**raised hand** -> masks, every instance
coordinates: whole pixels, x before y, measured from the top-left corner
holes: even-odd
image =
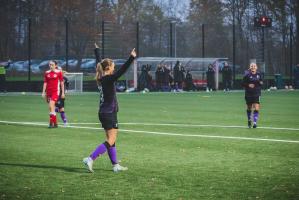
[[[136,52],[134,47],[130,54],[132,56],[135,58],[137,55],[137,53]]]
[[[95,48],[99,48],[99,47],[96,42],[95,44],[94,42]]]

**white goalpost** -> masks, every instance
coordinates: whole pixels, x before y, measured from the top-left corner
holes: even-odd
[[[67,91],[70,92],[82,92],[83,90],[83,73],[65,73],[64,76],[68,79],[69,83],[69,86]]]

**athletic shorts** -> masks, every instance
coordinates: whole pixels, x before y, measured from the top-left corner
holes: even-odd
[[[106,130],[114,129],[118,129],[118,125],[117,114],[116,112],[112,113],[98,113],[98,116],[103,128]]]
[[[55,104],[56,107],[60,109],[65,107],[64,106],[65,99],[59,98],[57,102]]]
[[[260,96],[248,97],[245,96],[246,104],[252,104],[257,103],[255,104],[260,104]]]
[[[51,94],[47,94],[47,102],[50,102],[50,100],[57,102],[58,98],[59,98],[57,94],[55,93]]]

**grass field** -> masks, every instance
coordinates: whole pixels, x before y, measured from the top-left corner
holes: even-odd
[[[118,94],[120,109],[118,116],[120,129],[117,143],[119,159],[122,165],[127,166],[130,170],[120,173],[113,173],[108,155],[98,158],[94,164],[95,174],[88,173],[82,164],[82,158],[88,156],[105,138],[97,119],[98,97],[97,93],[86,93],[82,95],[68,95],[66,103],[66,111],[71,126],[65,128],[47,129],[48,114],[47,107],[40,95],[17,95],[9,94],[0,96],[1,109],[0,118],[0,199],[162,199],[188,200],[193,199],[299,199],[299,91],[263,92],[261,115],[257,129],[247,129],[243,92],[187,93],[170,93]]]

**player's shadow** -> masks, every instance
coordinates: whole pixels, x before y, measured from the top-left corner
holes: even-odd
[[[30,164],[12,163],[1,163],[0,161],[0,166],[4,166],[19,167],[31,168],[48,169],[53,169],[60,170],[68,172],[79,173],[89,173],[82,165],[82,168],[69,167],[57,166],[48,166],[44,165]],[[108,171],[110,170],[103,169],[99,169],[102,171]]]
[[[29,164],[13,163],[0,163],[0,166],[5,166],[18,167],[33,168],[48,169],[52,169],[61,170],[69,172],[84,173],[86,173],[86,169],[82,168],[67,167],[59,166],[49,166],[43,165]]]

